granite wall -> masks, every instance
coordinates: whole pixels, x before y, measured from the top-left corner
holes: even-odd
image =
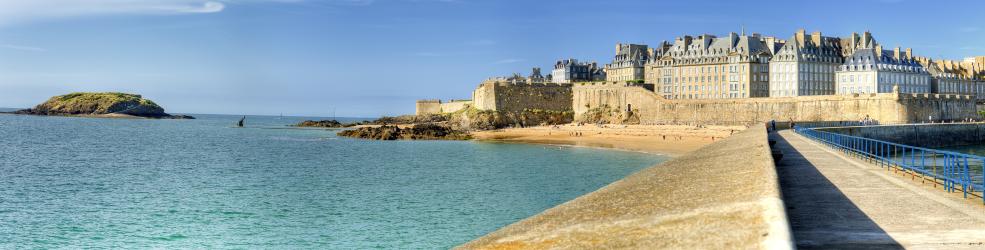
[[[485,82],[478,87],[473,93],[473,105],[478,109],[512,112],[518,112],[527,109],[534,109],[558,111],[570,111],[572,106],[571,91],[570,85],[562,85],[550,83],[538,84],[520,84],[501,82]]]
[[[881,94],[808,96],[796,97],[731,99],[675,100],[664,99],[644,86],[624,83],[603,82],[601,83],[578,83],[573,86],[573,104],[576,120],[584,113],[595,107],[607,106],[623,112],[631,110],[640,117],[640,122],[646,124],[750,124],[772,120],[783,121],[858,121],[867,116],[883,124],[923,122],[932,119],[937,120],[960,120],[968,118],[977,118],[975,100],[969,96],[959,95],[886,93]]]

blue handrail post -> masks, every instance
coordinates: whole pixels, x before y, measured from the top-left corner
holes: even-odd
[[[921,163],[920,167],[922,171],[926,172],[926,150],[921,150]],[[925,179],[922,175],[921,182],[922,183],[924,183]]]
[[[964,158],[964,165],[963,172],[964,174],[962,183],[963,191],[964,198],[967,198],[968,194],[968,190],[971,183],[971,179],[969,171],[968,161],[968,157],[966,156],[962,158]]]
[[[916,161],[915,154],[917,149],[915,148],[911,148],[911,155],[910,153],[911,158],[911,162],[910,166],[911,176],[913,171],[913,170],[916,165]]]
[[[907,168],[906,163],[907,148],[906,150],[905,146],[902,151],[902,156],[900,159],[901,164],[900,169],[901,169],[905,172]]]
[[[944,164],[943,168],[944,172],[944,177],[941,179],[943,179],[945,183],[944,185],[946,189],[948,192],[952,192],[951,188],[950,173],[950,163],[951,165],[950,155],[946,154],[944,154]]]

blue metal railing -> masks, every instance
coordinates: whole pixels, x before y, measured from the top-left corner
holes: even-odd
[[[830,127],[839,127],[854,126],[858,126],[881,125],[875,121],[819,121],[817,122],[802,122],[796,123],[795,127],[807,128]]]
[[[982,176],[985,171],[985,157],[948,151],[916,147],[867,138],[847,135],[813,129],[808,127],[802,127],[798,125],[794,127],[795,132],[818,141],[849,154],[865,158],[875,162],[881,167],[900,169],[911,174],[920,173],[925,181],[929,176],[936,185],[940,183],[947,192],[963,192],[966,199],[970,195],[982,197],[983,204],[985,204],[985,181]]]

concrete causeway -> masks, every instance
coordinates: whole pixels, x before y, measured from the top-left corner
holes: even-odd
[[[465,249],[788,249],[793,247],[780,195],[779,186],[764,127],[756,126],[693,152],[640,171],[603,188],[547,210],[537,215],[512,224],[459,247]]]
[[[916,248],[985,249],[985,208],[979,199],[962,199],[960,195],[949,194],[941,189],[926,185],[859,159],[850,157],[842,153],[788,130],[769,135],[784,155],[776,164],[783,198],[794,239],[798,248],[852,248],[877,249]]]

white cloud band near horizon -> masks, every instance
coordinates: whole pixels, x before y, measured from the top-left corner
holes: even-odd
[[[29,1],[17,0],[0,0],[0,25],[8,25],[14,23],[43,20],[105,15],[149,15],[193,14],[198,13],[213,13],[222,11],[226,6],[224,2],[212,0],[33,0]]]

